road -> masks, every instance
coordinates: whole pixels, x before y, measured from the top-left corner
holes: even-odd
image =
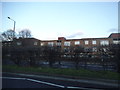
[[[32,77],[14,74],[8,73],[3,73],[2,80],[2,86],[3,90],[5,88],[71,88],[86,89],[92,89],[92,90],[96,89],[100,90],[98,89],[107,89],[105,88],[109,89],[112,88],[116,88],[118,87],[111,86],[107,86],[103,84],[104,85],[92,84],[94,83],[89,84],[91,83],[86,83],[74,81],[60,80],[48,78]]]
[[[34,82],[22,79],[21,77],[21,79],[17,78],[16,79],[14,78],[10,79],[12,78],[7,79],[9,78],[4,78],[3,81],[3,88],[56,88],[53,86],[51,86],[40,83],[41,84]]]

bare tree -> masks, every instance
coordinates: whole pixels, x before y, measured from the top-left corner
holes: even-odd
[[[19,32],[19,37],[24,38],[31,38],[31,31],[28,29],[24,29]]]
[[[3,41],[5,41],[3,36],[4,35],[0,34],[0,42]]]
[[[81,46],[77,46],[79,47],[75,47],[74,50],[74,55],[75,67],[76,69],[80,68],[78,66],[80,61],[81,61],[82,58],[80,57],[80,53],[83,53],[84,52],[84,48]]]
[[[116,69],[117,67],[117,72],[120,73],[120,44],[111,44],[109,48],[111,53],[112,53],[113,56],[114,54],[114,58],[113,59],[117,66]]]
[[[3,36],[1,36],[3,40],[8,41],[12,41],[15,33],[13,30],[10,29],[6,31],[1,34]]]
[[[53,63],[54,64],[56,60],[58,55],[58,51],[56,47],[46,46],[42,47],[44,48],[43,53],[44,51],[44,58],[48,60],[50,68],[51,67],[53,67]]]

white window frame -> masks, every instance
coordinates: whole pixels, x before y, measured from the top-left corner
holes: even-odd
[[[109,40],[101,40],[100,43],[100,45],[109,45]]]
[[[87,45],[89,44],[89,41],[87,40],[84,41],[86,46]]]
[[[64,41],[64,46],[70,46],[70,41],[66,41],[65,43]]]
[[[95,39],[94,41],[93,39],[92,44],[95,45],[97,44]]]
[[[120,42],[120,41],[116,40],[113,40],[113,44],[119,44]]]
[[[49,47],[50,46],[53,46],[54,44],[54,42],[48,42]]]
[[[74,44],[76,45],[80,45],[80,41],[75,41]]]
[[[44,46],[44,43],[42,41],[40,45],[43,46]]]

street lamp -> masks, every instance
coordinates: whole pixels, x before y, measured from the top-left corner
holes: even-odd
[[[7,18],[13,21],[14,21],[14,25],[13,29],[14,33],[13,34],[13,38],[15,38],[15,27],[16,21],[12,19],[9,17]]]

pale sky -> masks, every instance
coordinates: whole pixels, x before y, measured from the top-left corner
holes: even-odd
[[[34,2],[3,2],[2,5],[2,31],[5,31],[9,29],[13,29],[13,21],[10,20],[6,17],[10,17],[16,21],[16,32],[17,32],[23,29],[27,29],[31,30],[32,36],[35,38],[42,40],[55,40],[59,37],[65,37],[68,39],[73,39],[88,38],[92,38],[107,37],[112,33],[116,33],[118,30],[118,3],[116,2]]]

